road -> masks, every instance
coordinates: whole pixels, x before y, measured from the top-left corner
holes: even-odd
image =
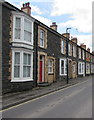
[[[2,113],[3,118],[91,118],[92,116],[92,79],[87,81],[86,81],[82,83],[69,87],[55,92],[41,97],[34,100],[29,101],[23,104],[18,105],[4,111]]]

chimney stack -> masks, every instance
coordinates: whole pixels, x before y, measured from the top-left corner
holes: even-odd
[[[90,48],[87,48],[87,51],[90,52]]]
[[[28,3],[23,4],[23,7],[21,9],[22,11],[30,15],[31,15],[31,9],[29,1]]]
[[[82,44],[80,44],[81,47],[86,50],[86,44],[85,46],[83,42]]]
[[[72,38],[71,41],[77,44],[77,38]]]
[[[67,38],[70,39],[70,33],[63,33],[62,35]]]
[[[52,25],[50,25],[50,28],[56,31],[57,31],[57,27],[56,22],[52,22]]]

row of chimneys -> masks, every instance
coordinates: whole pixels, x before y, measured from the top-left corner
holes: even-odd
[[[30,15],[31,15],[31,9],[29,1],[28,3],[23,4],[23,7],[21,9],[22,11]],[[57,31],[57,27],[56,22],[52,22],[52,25],[50,25],[50,28],[56,31]],[[70,38],[70,33],[64,33],[62,34],[65,38],[66,36],[69,40]],[[77,38],[71,38],[71,41],[77,44]],[[80,46],[86,50],[86,45],[82,44]],[[90,48],[87,48],[87,51],[90,52]],[[92,52],[93,53],[94,55],[94,52]]]

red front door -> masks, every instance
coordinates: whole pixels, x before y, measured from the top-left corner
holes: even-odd
[[[42,69],[42,66],[43,64],[41,60],[40,63],[40,82],[42,82],[42,71],[43,73]]]

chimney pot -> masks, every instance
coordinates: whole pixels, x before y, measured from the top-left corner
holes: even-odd
[[[56,22],[52,22],[52,25],[56,25]]]
[[[31,15],[31,9],[29,1],[28,3],[23,4],[23,7],[21,9],[22,11],[30,15]]]

